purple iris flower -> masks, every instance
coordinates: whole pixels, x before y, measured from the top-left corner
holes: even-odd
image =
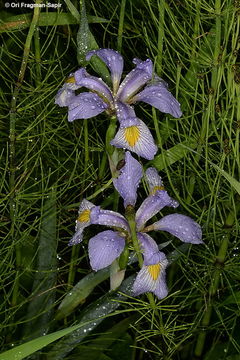
[[[150,225],[145,226],[147,222],[162,209],[166,206],[176,208],[178,205],[177,201],[173,200],[164,189],[162,181],[155,168],[149,168],[145,174],[147,182],[149,186],[150,194],[142,203],[136,212],[136,227],[137,235],[143,254],[144,261],[142,267],[137,276],[133,286],[133,293],[136,295],[147,292],[152,292],[160,299],[164,298],[168,292],[166,282],[166,269],[168,262],[164,253],[160,252],[156,243],[147,232],[154,230],[160,230],[165,231],[177,237],[182,241],[187,243],[198,244],[202,244],[202,234],[200,226],[188,216],[177,214],[173,214],[165,216],[160,220]],[[104,210],[84,199],[80,206],[76,229],[76,233],[70,241],[70,245],[78,243],[82,241],[82,235],[84,228],[92,224],[104,225],[113,229],[101,232],[90,239],[88,248],[91,267],[96,271],[108,266],[121,255],[127,243],[131,242],[131,238],[130,229],[127,221],[124,216],[116,212],[108,210]],[[113,182],[116,189],[124,201],[125,208],[129,206],[134,207],[137,199],[137,189],[143,175],[142,165],[131,156],[130,152],[126,152],[125,160],[125,164],[120,171],[120,175]]]
[[[142,101],[155,107],[164,113],[168,113],[177,118],[181,117],[182,113],[178,102],[168,90],[167,85],[163,80],[153,73],[153,65],[150,59],[143,61],[134,58],[133,62],[136,66],[120,84],[123,70],[123,58],[117,51],[110,49],[100,49],[91,51],[87,53],[86,59],[90,60],[93,55],[97,56],[106,64],[109,69],[111,74],[112,86],[111,88],[100,78],[90,75],[83,67],[78,70],[68,78],[62,88],[58,91],[55,102],[60,106],[68,106],[68,121],[72,122],[77,119],[85,119],[93,117],[105,111],[110,115],[116,115],[119,121],[120,125],[119,129],[111,144],[120,148],[125,148],[149,160],[153,159],[157,149],[152,136],[148,128],[143,121],[137,118],[132,105],[139,101]],[[82,87],[87,88],[90,92],[85,92],[75,95],[75,91]]]

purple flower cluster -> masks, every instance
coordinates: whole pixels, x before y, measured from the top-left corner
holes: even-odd
[[[163,112],[168,113],[177,118],[182,116],[179,103],[168,90],[167,84],[153,72],[153,65],[150,59],[143,61],[134,58],[133,63],[137,66],[121,81],[123,66],[123,58],[118,52],[111,49],[100,49],[88,52],[86,59],[90,60],[93,55],[97,56],[106,64],[109,69],[111,74],[112,86],[111,88],[100,78],[91,75],[83,68],[81,68],[69,76],[62,88],[58,91],[55,102],[60,106],[68,106],[68,121],[72,122],[77,119],[85,119],[93,117],[105,111],[110,115],[116,115],[120,125],[118,130],[111,144],[119,148],[127,149],[149,160],[153,159],[157,149],[152,136],[148,128],[143,121],[139,119],[136,115],[132,105],[139,101],[142,101],[151,105]],[[81,88],[87,88],[89,92],[82,92],[76,96],[75,91]]]
[[[164,253],[159,251],[158,246],[148,232],[158,230],[167,232],[177,237],[182,241],[187,243],[198,244],[202,244],[202,234],[200,226],[188,216],[177,214],[172,214],[165,216],[152,224],[146,226],[146,223],[162,209],[166,206],[176,208],[179,204],[170,197],[164,188],[160,177],[155,168],[148,168],[145,173],[145,177],[149,187],[150,194],[142,203],[136,212],[135,220],[137,236],[143,255],[143,265],[136,278],[133,285],[133,294],[138,295],[147,292],[152,292],[160,299],[164,298],[168,292],[166,282],[166,269],[168,262]],[[110,265],[119,257],[125,248],[126,244],[131,244],[131,234],[129,224],[126,218],[117,212],[103,209],[84,199],[80,205],[79,212],[79,216],[76,223],[76,232],[70,242],[70,246],[82,242],[84,228],[92,224],[103,225],[111,228],[111,230],[106,230],[97,234],[89,240],[88,250],[91,266],[93,270],[97,271]],[[124,207],[134,207],[137,199],[137,189],[143,175],[143,170],[141,164],[131,156],[130,152],[126,152],[125,157],[125,164],[120,171],[120,175],[113,182],[116,189],[124,201]]]

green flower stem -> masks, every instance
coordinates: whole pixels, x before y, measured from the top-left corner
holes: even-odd
[[[72,286],[74,283],[76,271],[76,265],[79,255],[79,251],[80,247],[78,246],[73,246],[72,249],[71,255],[71,259],[69,267],[68,278],[68,284],[69,288],[72,288]]]
[[[126,0],[122,0],[121,3],[120,13],[119,20],[118,34],[117,41],[117,49],[120,53],[121,52],[122,46],[122,40],[124,20],[125,10]]]
[[[83,123],[84,129],[84,146],[85,156],[84,160],[85,158],[84,169],[86,170],[88,166],[89,158],[89,151],[88,134],[88,119],[84,119]]]
[[[110,123],[106,133],[106,149],[108,156],[112,156],[115,149],[115,147],[110,144],[110,142],[114,137],[116,132],[117,124],[117,120],[116,116],[111,116],[110,119]]]
[[[32,20],[26,40],[24,48],[23,57],[21,65],[17,82],[14,89],[12,98],[11,102],[10,115],[9,145],[9,174],[10,172],[9,181],[9,185],[10,195],[9,199],[11,226],[10,235],[15,243],[17,237],[15,231],[16,209],[15,186],[16,161],[15,156],[16,126],[17,100],[22,84],[25,74],[30,51],[30,47],[31,43],[38,21],[40,13],[40,7],[35,7]],[[15,245],[16,259],[16,274],[14,283],[13,287],[12,298],[12,306],[17,305],[19,286],[19,267],[21,263],[21,256],[20,249],[18,244]],[[36,4],[39,4],[43,1],[39,0],[36,0]]]
[[[130,205],[128,206],[127,206],[125,215],[129,225],[132,243],[133,243],[134,250],[136,251],[137,259],[138,257],[139,266],[142,267],[143,263],[143,259],[139,243],[137,236],[136,230],[135,213],[134,207]]]
[[[226,234],[223,238],[222,242],[215,260],[215,269],[213,275],[213,280],[211,285],[209,289],[209,303],[206,311],[202,319],[201,325],[203,329],[199,333],[195,349],[195,357],[201,357],[203,352],[207,333],[206,329],[209,325],[211,318],[212,312],[214,307],[213,304],[213,300],[218,290],[222,271],[224,264],[228,248],[230,236],[230,231],[227,230]],[[231,228],[236,220],[235,211],[231,211],[226,219],[225,224],[225,228]],[[240,204],[238,204],[236,208],[236,213],[238,213],[240,209]]]

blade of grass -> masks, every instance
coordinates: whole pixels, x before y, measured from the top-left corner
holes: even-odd
[[[56,190],[54,188],[48,197],[43,204],[39,241],[37,267],[35,274],[32,293],[32,299],[29,304],[26,318],[28,321],[25,326],[24,331],[24,337],[35,337],[46,334],[48,332],[53,312],[53,307],[55,300],[57,273],[57,254],[56,211]]]
[[[44,13],[40,14],[39,19],[38,26],[42,27],[53,26],[57,26],[72,25],[80,23],[72,14],[68,13],[48,12],[50,13]],[[27,28],[31,25],[32,17],[32,13],[27,14],[23,14],[14,16],[9,16],[4,19],[0,20],[0,33],[14,31],[18,31]],[[87,16],[88,23],[106,23],[109,21],[106,19],[95,16]]]

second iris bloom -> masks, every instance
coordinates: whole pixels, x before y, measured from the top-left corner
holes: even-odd
[[[133,287],[133,292],[135,296],[146,292],[152,292],[160,299],[165,297],[168,293],[165,272],[168,262],[164,253],[159,251],[158,246],[151,236],[146,233],[153,230],[160,230],[165,231],[177,237],[182,241],[187,243],[198,244],[202,243],[202,234],[200,226],[188,216],[177,214],[171,214],[166,216],[150,225],[146,226],[147,222],[162,209],[166,206],[176,208],[179,204],[170,197],[163,187],[162,181],[155,168],[148,168],[145,174],[149,186],[150,192],[149,196],[144,200],[136,212],[135,220],[136,224],[137,237],[143,253],[144,260],[143,265],[136,278]],[[105,210],[84,199],[80,205],[78,218],[76,228],[76,232],[70,242],[70,246],[82,242],[83,229],[92,224],[104,225],[114,229],[101,232],[89,240],[89,245],[88,249],[91,266],[93,270],[97,271],[108,266],[121,255],[127,243],[131,243],[131,236],[128,222],[124,216],[116,212],[109,210]],[[141,164],[131,156],[130,152],[126,152],[125,159],[125,165],[121,170],[118,178],[113,180],[114,186],[124,201],[124,207],[134,207],[137,199],[137,189],[143,175],[143,170]]]

